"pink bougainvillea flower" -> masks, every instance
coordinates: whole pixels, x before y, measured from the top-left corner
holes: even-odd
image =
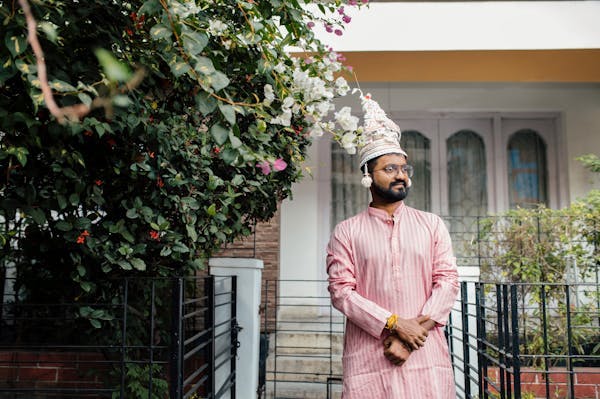
[[[279,158],[273,163],[273,169],[276,171],[281,171],[286,169],[287,165],[287,164],[283,159]]]
[[[86,230],[84,230],[77,238],[76,242],[79,244],[81,244],[85,243],[86,237],[87,237],[91,234]]]
[[[334,33],[339,36],[343,35],[343,34],[342,30],[338,29],[336,29]]]
[[[331,33],[333,31],[333,27],[330,25],[329,24],[325,24],[325,28],[327,32]]]
[[[271,173],[271,168],[270,164],[266,161],[261,161],[255,166],[259,167],[264,175],[267,175]]]
[[[160,236],[158,232],[154,230],[151,230],[149,233],[151,239],[158,241],[160,240]]]
[[[346,24],[347,22],[347,24],[351,22],[351,17],[347,15],[344,15],[342,19]]]
[[[316,24],[312,21],[310,21],[307,23],[307,27],[310,29],[312,29],[315,25]]]
[[[348,3],[348,5],[354,6],[358,4],[358,1],[356,0],[349,0]]]
[[[337,11],[340,15],[344,15],[344,6],[340,6],[342,7],[339,7]]]

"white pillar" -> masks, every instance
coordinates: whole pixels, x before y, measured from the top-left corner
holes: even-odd
[[[263,266],[263,260],[243,258],[210,258],[209,262],[210,274],[214,276],[237,276],[237,289],[236,310],[237,322],[242,329],[238,336],[240,347],[237,352],[236,367],[236,399],[255,399],[257,395],[259,370],[260,332],[260,319],[259,314],[261,282],[261,277]]]

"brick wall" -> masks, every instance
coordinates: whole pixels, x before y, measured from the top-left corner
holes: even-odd
[[[106,362],[101,354],[93,353],[46,352],[7,351],[0,353],[0,387],[37,388],[64,388],[71,389],[76,388],[97,389],[102,387],[101,374],[97,372],[92,374],[88,371],[106,369],[110,367]]]
[[[552,368],[546,373],[535,369],[521,368],[521,397],[527,398],[526,394],[532,394],[536,398],[546,398],[546,379],[548,379],[549,386],[548,393],[550,398],[565,398],[569,397],[569,374],[565,368]],[[600,398],[600,368],[596,367],[582,367],[574,369],[574,386],[575,398],[580,399],[596,399]],[[491,380],[498,382],[499,380],[498,370],[495,368],[488,368],[488,375]],[[490,385],[490,391],[494,390]]]

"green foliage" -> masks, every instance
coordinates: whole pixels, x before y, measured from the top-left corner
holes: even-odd
[[[347,93],[346,81],[333,78],[342,68],[335,53],[316,40],[306,20],[328,21],[340,2],[330,2],[315,14],[298,2],[210,1],[114,1],[79,2],[47,0],[30,4],[36,21],[49,83],[59,107],[90,107],[80,120],[61,120],[47,110],[36,58],[28,42],[26,17],[17,2],[0,2],[4,44],[0,49],[0,208],[2,260],[16,264],[20,273],[17,288],[24,291],[37,280],[56,281],[63,288],[69,278],[77,285],[50,293],[53,300],[95,294],[97,279],[106,276],[186,274],[203,267],[211,253],[237,237],[250,234],[254,223],[271,218],[279,202],[291,194],[291,185],[301,177],[301,165],[311,140],[310,131],[333,125],[323,122],[333,97]],[[292,57],[287,50],[290,45],[310,52],[310,56]]]
[[[150,365],[140,365],[127,363],[126,368],[126,379],[127,383],[124,392],[126,398],[139,399],[162,399],[168,397],[168,383],[164,376],[160,375],[161,369],[160,365],[153,365],[151,370]],[[114,399],[120,398],[120,387],[119,385],[111,397]],[[150,376],[152,376],[152,394],[148,389]]]
[[[576,160],[577,160],[583,163],[583,165],[591,171],[596,173],[600,172],[600,159],[597,155],[593,154],[587,154],[576,158]]]
[[[480,238],[483,262],[481,272],[481,281],[519,284],[519,302],[526,309],[519,317],[519,324],[523,332],[521,353],[534,355],[549,354],[556,355],[567,354],[570,350],[574,353],[599,353],[599,347],[585,349],[600,337],[594,325],[597,321],[591,317],[598,313],[599,293],[595,285],[578,285],[586,282],[593,283],[600,263],[600,190],[592,190],[586,197],[561,210],[555,210],[540,206],[534,209],[513,209],[498,217],[490,217],[482,222]],[[534,357],[534,364],[539,365],[549,361],[542,356]],[[542,337],[545,329],[547,333],[547,341]]]
[[[157,0],[99,1],[50,0],[28,1],[44,59],[36,57],[33,41],[27,42],[28,20],[20,1],[0,1],[0,66],[0,266],[16,267],[15,289],[20,302],[51,303],[112,303],[121,277],[188,275],[205,267],[209,255],[237,237],[251,234],[254,223],[272,218],[280,201],[291,194],[291,185],[302,177],[301,165],[312,138],[328,130],[336,140],[355,138],[357,132],[329,116],[333,98],[348,93],[346,80],[335,76],[344,70],[337,54],[316,39],[307,21],[342,26],[336,10],[341,0],[320,4],[318,8],[306,7],[310,1]],[[93,331],[116,325],[113,313],[93,305],[83,305],[76,314]],[[128,305],[140,310],[149,293],[142,291]],[[303,53],[293,57],[288,50],[293,47]]]

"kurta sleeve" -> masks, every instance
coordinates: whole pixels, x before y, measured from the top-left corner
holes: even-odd
[[[392,313],[362,296],[356,292],[355,265],[351,242],[348,232],[343,226],[338,225],[332,234],[327,250],[327,257],[328,289],[330,293],[333,306],[341,312],[351,321],[373,337],[380,338],[387,321]]]
[[[459,288],[456,261],[453,252],[450,236],[444,223],[438,216],[437,221],[437,226],[434,231],[432,277],[433,286],[431,295],[425,304],[421,313],[425,315],[429,315],[431,319],[440,325],[445,325],[452,307],[457,297]]]

